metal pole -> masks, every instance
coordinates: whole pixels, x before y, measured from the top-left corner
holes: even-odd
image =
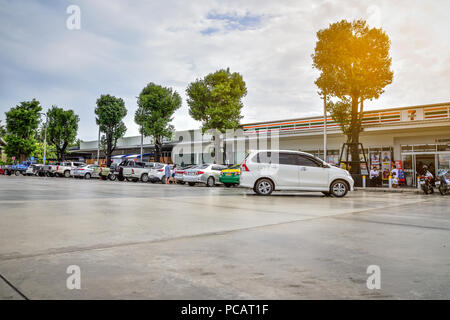
[[[141,162],[143,162],[143,139],[142,126],[141,129],[141,148],[140,153],[141,151],[141,155],[140,159],[141,157]]]
[[[47,131],[48,120],[46,118],[46,123],[44,135],[44,152],[43,163],[45,166],[46,162],[46,155],[47,145],[46,141]]]
[[[100,165],[99,156],[100,158],[100,126],[99,124],[98,134],[98,138],[97,153],[97,164]]]
[[[326,92],[324,92],[324,134],[323,132],[324,138],[324,159],[323,159],[326,163],[327,149],[327,117],[326,102],[327,98],[326,96]]]

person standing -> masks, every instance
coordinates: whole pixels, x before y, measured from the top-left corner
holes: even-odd
[[[377,167],[375,166],[374,165],[371,171],[370,170],[369,179],[370,177],[371,186],[378,186],[378,182],[379,180],[380,174]]]
[[[170,178],[171,174],[170,165],[168,164],[166,164],[165,169],[165,184],[169,184],[170,182]]]
[[[394,164],[392,171],[391,172],[392,181],[392,185],[394,188],[398,187],[399,182],[398,181],[399,171]]]

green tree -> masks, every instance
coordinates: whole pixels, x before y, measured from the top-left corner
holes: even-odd
[[[226,129],[237,129],[242,118],[241,113],[243,106],[242,99],[247,93],[246,85],[241,75],[235,72],[232,74],[228,68],[225,70],[223,69],[207,75],[204,79],[198,79],[190,84],[186,90],[188,98],[187,102],[189,106],[189,113],[194,119],[202,122],[202,133],[209,129],[216,129],[224,133]]]
[[[36,136],[40,121],[40,111],[43,111],[38,100],[34,99],[31,101],[25,101],[10,109],[10,111],[6,112],[6,125],[7,133],[5,136],[5,143],[6,141],[5,151],[9,157],[14,156],[22,161],[23,161],[34,152],[36,145]]]
[[[36,144],[35,149],[32,155],[38,160],[43,160],[44,156],[44,143],[40,141],[39,140]],[[55,159],[57,158],[56,147],[52,145],[47,144],[46,155],[46,159]]]
[[[94,113],[97,115],[96,122],[103,134],[101,138],[102,143],[105,147],[105,152],[107,159],[107,166],[109,167],[111,163],[111,156],[117,145],[117,140],[123,137],[127,129],[122,120],[126,116],[127,112],[123,99],[112,96],[108,94],[106,95],[101,95],[99,99],[97,99],[97,106]]]
[[[1,124],[2,121],[0,119],[0,138],[4,136],[6,134],[6,130],[4,126],[4,125]]]
[[[153,138],[155,146],[155,160],[159,163],[161,155],[163,138],[171,138],[175,127],[169,123],[172,121],[174,112],[181,107],[182,100],[179,94],[171,88],[163,87],[150,82],[146,87],[143,88],[137,100],[138,108],[135,114],[135,121],[140,127],[140,133],[145,136],[149,136]]]
[[[47,117],[48,121],[47,126],[47,138],[48,142],[56,148],[57,157],[58,161],[64,161],[64,159],[67,147],[74,143],[77,135],[79,119],[79,116],[75,114],[73,110],[65,110],[56,106],[52,106],[52,108],[47,111]]]
[[[393,81],[393,72],[391,71],[390,42],[389,38],[383,30],[378,28],[369,28],[364,20],[356,20],[352,22],[343,20],[332,24],[328,28],[317,31],[317,41],[313,57],[313,66],[322,72],[315,83],[319,87],[321,95],[331,95],[342,100],[346,98],[351,100],[350,134],[347,142],[354,143],[351,153],[354,164],[352,168],[352,173],[360,173],[358,149],[359,137],[363,112],[363,104],[364,100],[377,98],[384,92],[384,88]]]

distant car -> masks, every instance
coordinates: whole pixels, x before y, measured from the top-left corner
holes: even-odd
[[[30,161],[24,161],[21,163],[19,163],[11,165],[10,170],[11,173],[17,176],[21,175],[19,174],[25,175],[25,173],[28,167],[34,163]]]
[[[349,191],[353,190],[354,180],[348,171],[330,165],[318,158],[310,154],[298,151],[284,150],[257,150],[249,153],[241,166],[240,186],[253,189],[256,194],[263,195],[269,195],[275,190],[319,191],[327,195],[332,195],[336,197],[344,197]]]
[[[36,175],[41,176],[39,177],[51,176],[51,170],[52,166],[50,165],[39,165],[39,167],[36,173]]]
[[[4,171],[3,166],[0,166],[0,175],[5,175],[5,169]]]
[[[144,182],[148,182],[151,169],[155,167],[158,164],[151,162],[136,162],[136,165],[132,167],[133,166],[124,166],[123,169],[123,176],[128,180],[130,180],[136,182],[140,180],[140,181]]]
[[[186,165],[188,166],[181,167],[176,169],[175,172],[174,179],[175,179],[177,183],[181,184],[185,184],[186,183],[183,179],[184,176],[186,172],[186,170],[191,168],[195,165]]]
[[[85,166],[86,164],[82,162],[61,162],[56,168],[56,175],[63,177],[69,178],[71,175],[71,171],[76,168],[79,167]]]
[[[99,166],[94,164],[89,164],[91,165],[87,165],[73,169],[71,173],[74,178],[82,178],[86,179],[95,178],[99,178],[100,171],[100,167]]]
[[[41,165],[37,164],[32,164],[28,166],[28,167],[25,171],[24,175],[28,176],[32,176],[37,175],[37,174],[39,171]]]
[[[158,163],[150,170],[149,175],[149,181],[152,183],[160,182],[164,184],[166,183],[165,172],[165,168],[166,164],[162,163]],[[173,169],[173,165],[169,165],[170,167],[171,173]]]
[[[212,187],[220,183],[220,172],[228,167],[224,165],[210,164],[201,164],[188,169],[183,177],[183,181],[187,182],[191,187],[198,183],[205,184],[209,187]]]
[[[123,161],[117,165],[117,168],[114,173],[119,181],[123,181],[127,178],[124,175],[124,168],[142,168],[144,167],[144,163],[142,162],[137,162],[133,160],[127,160]],[[129,180],[133,180],[130,178],[126,179]]]
[[[238,164],[226,169],[225,169],[221,171],[219,181],[223,183],[226,187],[230,187],[234,185],[239,185],[240,179],[240,164]]]

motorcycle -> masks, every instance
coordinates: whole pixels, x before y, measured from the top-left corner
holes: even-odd
[[[430,194],[434,193],[433,185],[432,184],[431,177],[423,176],[421,176],[419,181],[421,188],[424,192],[426,194]]]
[[[435,183],[436,187],[438,188],[441,195],[445,195],[448,193],[450,193],[450,175],[447,171],[443,171],[438,174],[438,179]]]

